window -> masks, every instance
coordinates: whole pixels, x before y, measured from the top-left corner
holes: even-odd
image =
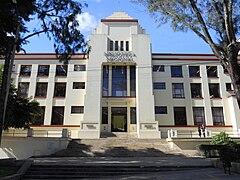
[[[20,76],[30,76],[31,75],[31,71],[32,67],[31,65],[21,65],[20,74]]]
[[[167,110],[167,106],[155,106],[155,114],[167,114],[168,113]]]
[[[35,119],[33,123],[32,124],[32,125],[41,126],[39,125],[44,125],[44,121],[45,111],[45,106],[40,106],[41,110],[40,114],[37,116],[35,116]]]
[[[74,71],[86,71],[86,65],[74,65]]]
[[[185,97],[184,92],[184,88],[183,83],[173,83],[172,86],[172,90],[173,98],[184,98]]]
[[[213,121],[213,125],[219,126],[223,126],[225,125],[224,121],[223,108],[221,107],[212,107],[212,113]]]
[[[126,51],[129,51],[129,41],[126,41]]]
[[[66,83],[55,83],[54,97],[65,97],[66,91]]]
[[[83,114],[84,112],[84,106],[71,106],[71,113],[74,114]]]
[[[153,88],[156,89],[166,89],[166,83],[164,82],[154,82],[153,84]]]
[[[119,47],[118,49],[118,41],[115,41],[115,51],[118,51]]]
[[[47,95],[47,91],[48,83],[43,83],[37,82],[36,86],[36,90],[35,97],[46,97]]]
[[[56,68],[56,76],[67,76],[67,67],[68,69],[67,65],[57,65]]]
[[[113,42],[114,41],[110,40],[110,46],[109,50],[112,51],[113,51]]]
[[[102,96],[108,96],[109,86],[109,66],[103,66],[103,83],[102,92]]]
[[[85,82],[73,82],[73,89],[85,89]]]
[[[130,123],[132,124],[136,124],[136,107],[130,107]]]
[[[108,124],[108,107],[102,107],[102,124]]]
[[[178,125],[181,126],[186,126],[187,124],[186,114],[186,110],[185,107],[174,107],[174,117],[175,125],[178,126]]]
[[[206,66],[207,72],[207,76],[210,77],[218,77],[217,68],[217,66]]]
[[[164,72],[165,70],[165,69],[164,65],[153,65],[153,72]]]
[[[38,68],[38,76],[49,76],[49,67],[51,66],[47,65],[39,65]]]
[[[116,66],[114,67],[113,65],[112,72],[112,96],[127,96],[127,70],[126,66]]]
[[[124,51],[124,41],[121,41],[120,44],[120,51]]]
[[[57,107],[53,107],[52,112],[51,125],[63,125],[64,117],[64,107],[58,106]]]
[[[18,95],[23,97],[27,97],[28,96],[29,88],[29,82],[20,82],[18,85]]]
[[[200,77],[200,67],[198,66],[189,66],[189,77]]]
[[[171,76],[174,77],[182,77],[182,66],[171,66]]]
[[[136,96],[136,67],[134,66],[130,66],[130,96]]]
[[[202,98],[202,94],[201,85],[200,83],[192,83],[190,84],[191,88],[191,97],[194,98]]]
[[[209,92],[210,98],[220,98],[219,84],[217,83],[210,83],[209,86]]]
[[[205,124],[205,120],[204,107],[193,107],[193,113],[194,125],[200,125]]]
[[[226,83],[226,91],[234,91],[231,83]]]

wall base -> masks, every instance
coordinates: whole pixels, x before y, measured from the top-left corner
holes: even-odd
[[[79,138],[82,139],[99,139],[100,137],[100,131],[96,131],[84,130],[80,130],[79,133]]]
[[[159,131],[152,131],[142,130],[138,132],[138,138],[143,139],[161,139],[161,132]]]

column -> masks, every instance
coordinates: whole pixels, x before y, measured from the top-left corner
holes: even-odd
[[[113,66],[109,65],[109,74],[108,87],[108,96],[111,96],[112,94],[112,67]]]
[[[127,66],[127,96],[130,96],[130,82],[131,84],[130,79],[130,66]]]

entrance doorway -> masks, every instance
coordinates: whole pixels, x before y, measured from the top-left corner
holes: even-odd
[[[112,107],[111,110],[112,115],[111,118],[111,128],[112,132],[127,132],[127,108],[125,107]]]

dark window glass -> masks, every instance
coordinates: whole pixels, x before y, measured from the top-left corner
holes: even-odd
[[[192,83],[190,84],[191,88],[191,97],[194,98],[202,98],[202,94],[201,85],[200,83]]]
[[[57,65],[56,68],[56,76],[67,76],[67,67],[68,69],[67,65]]]
[[[174,77],[182,77],[182,66],[171,66],[171,76]]]
[[[184,98],[185,97],[184,92],[184,88],[183,83],[173,83],[172,86],[172,90],[173,98]]]
[[[134,66],[130,66],[130,96],[136,96],[136,67]]]
[[[55,83],[54,97],[65,97],[66,91],[66,83]]]
[[[18,95],[23,97],[27,97],[28,96],[29,88],[29,82],[20,82],[18,85]]]
[[[174,115],[175,125],[178,126],[176,125],[182,126],[186,126],[187,124],[186,114],[186,110],[185,107],[174,107]]]
[[[204,107],[193,107],[193,111],[194,125],[200,125],[205,124],[205,118]]]
[[[207,72],[207,76],[210,77],[217,77],[218,76],[217,67],[218,66],[206,66]]]
[[[84,106],[71,106],[71,113],[74,114],[83,114],[84,112]]]
[[[221,107],[212,107],[213,124],[214,125],[219,126],[223,126],[225,125],[224,121],[223,108]]]
[[[126,66],[113,66],[112,69],[112,96],[127,96],[127,73],[126,68],[127,70]]]
[[[38,82],[36,85],[36,91],[35,96],[38,97],[46,97],[47,95],[47,91],[48,83],[42,83]]]
[[[209,94],[211,98],[219,98],[220,96],[219,84],[217,83],[210,83],[209,86]]]
[[[233,91],[232,84],[230,83],[226,83],[226,91]]]
[[[164,65],[153,65],[153,72],[164,72],[165,70],[165,69]]]
[[[85,82],[73,82],[73,89],[85,89]]]
[[[118,51],[119,50],[118,46],[119,48],[118,44],[118,41],[115,41],[115,51]]]
[[[168,114],[167,110],[167,106],[155,106],[155,114]]]
[[[136,107],[130,107],[130,123],[132,124],[136,124]]]
[[[74,65],[74,71],[86,71],[86,65]]]
[[[38,76],[49,76],[49,67],[51,66],[47,65],[39,65],[38,68]]]
[[[32,125],[41,126],[39,125],[44,125],[44,121],[45,111],[45,106],[41,106],[41,108],[40,106],[41,110],[39,114],[39,115],[36,116],[34,121]]]
[[[51,126],[52,125],[63,125],[64,117],[64,107],[57,106],[59,107],[53,107],[52,112]]]
[[[156,82],[154,83],[153,84],[153,88],[156,89],[166,89],[166,83],[164,82]]]
[[[20,74],[20,76],[30,76],[31,75],[31,71],[32,67],[31,65],[21,65]]]
[[[129,51],[129,41],[126,41],[126,51]]]
[[[225,67],[224,70],[224,74],[229,74],[229,72]]]
[[[104,96],[108,96],[109,86],[109,66],[103,66],[103,84],[102,95]]]
[[[102,124],[108,124],[108,107],[102,107]]]
[[[113,51],[113,42],[114,41],[110,40],[110,49],[108,50]]]
[[[124,41],[121,41],[120,44],[120,51],[124,51]]]
[[[189,77],[200,77],[200,67],[198,66],[189,66]]]

